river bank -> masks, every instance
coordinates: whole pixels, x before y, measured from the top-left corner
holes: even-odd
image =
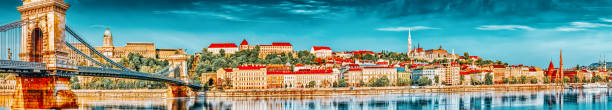
[[[442,93],[465,92],[495,91],[534,91],[552,89],[562,89],[564,86],[554,85],[525,84],[527,85],[493,85],[471,86],[455,86],[433,87],[414,88],[408,87],[370,87],[348,88],[327,88],[307,89],[301,88],[297,89],[293,88],[287,89],[275,89],[253,90],[234,90],[214,91],[210,91],[205,93],[207,97],[272,97],[295,96],[326,96],[349,95],[368,95],[391,94],[400,94],[423,93]]]
[[[128,97],[149,98],[166,97],[167,93],[167,89],[140,89],[138,90],[72,90],[73,94],[74,92],[77,97],[104,97],[106,98],[119,97],[123,98]],[[0,96],[12,96],[14,92],[14,90],[0,90]]]

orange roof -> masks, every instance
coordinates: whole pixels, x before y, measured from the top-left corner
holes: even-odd
[[[207,48],[236,48],[237,46],[233,43],[213,43]]]

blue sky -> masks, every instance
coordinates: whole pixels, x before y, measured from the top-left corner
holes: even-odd
[[[419,43],[427,49],[437,48],[441,45],[449,51],[453,49],[458,53],[468,52],[489,59],[499,59],[514,64],[525,64],[545,67],[552,57],[557,66],[559,50],[564,49],[564,59],[566,66],[572,67],[578,64],[585,65],[598,61],[600,54],[610,55],[612,44],[612,0],[65,0],[73,6],[67,12],[67,24],[80,33],[96,45],[101,45],[104,29],[110,26],[116,45],[122,45],[126,42],[155,42],[158,48],[186,48],[190,54],[214,42],[227,42],[238,43],[245,38],[252,44],[268,44],[272,42],[291,42],[296,50],[305,50],[313,46],[329,46],[335,51],[361,50],[406,52],[407,47],[407,28],[413,28],[413,47]],[[3,18],[0,23],[5,24],[19,19],[19,14],[15,7],[20,5],[21,0],[1,0],[0,5],[0,14]]]

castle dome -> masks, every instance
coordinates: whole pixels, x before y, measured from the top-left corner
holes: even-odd
[[[108,27],[104,33],[104,37],[112,37],[112,34],[109,28]]]

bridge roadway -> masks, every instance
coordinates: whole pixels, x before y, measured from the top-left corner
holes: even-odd
[[[135,79],[153,81],[157,81],[161,82],[168,83],[179,86],[188,86],[194,90],[198,90],[202,88],[200,85],[194,84],[188,84],[183,81],[179,79],[169,77],[165,76],[168,74],[156,74],[137,72],[132,71],[120,70],[108,68],[90,67],[78,66],[78,72],[70,72],[62,71],[55,75],[66,76],[86,76],[105,77],[122,78],[131,79]],[[0,73],[7,73],[30,74],[46,74],[46,67],[44,63],[32,62],[17,61],[9,60],[0,60]],[[173,70],[167,72],[173,72]]]

